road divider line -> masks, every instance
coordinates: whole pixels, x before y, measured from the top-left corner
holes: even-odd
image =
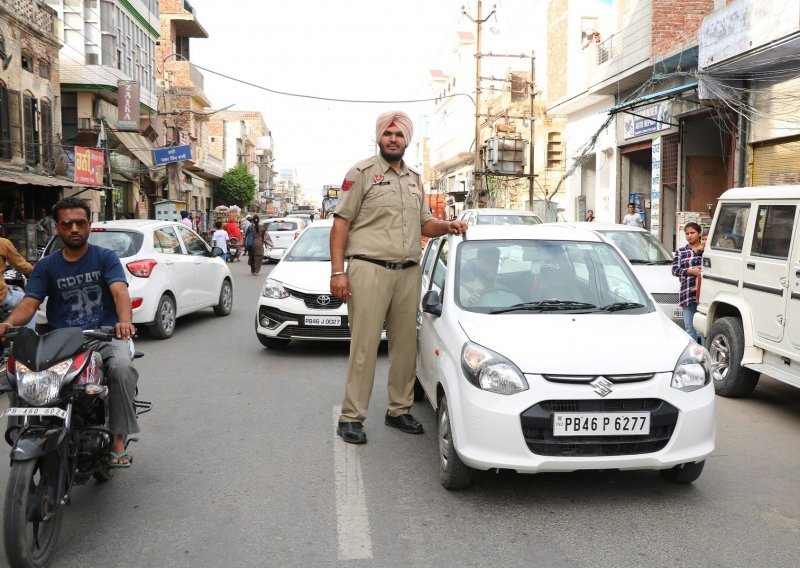
[[[368,514],[360,461],[358,450],[358,446],[344,442],[335,432],[340,414],[341,406],[333,406],[334,440],[334,456],[338,550],[339,560],[372,559],[372,548]]]

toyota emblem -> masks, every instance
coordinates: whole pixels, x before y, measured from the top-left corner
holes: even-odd
[[[331,297],[328,295],[319,295],[316,300],[318,304],[322,306],[326,306],[330,304],[331,302]]]

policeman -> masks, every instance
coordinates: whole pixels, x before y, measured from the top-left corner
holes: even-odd
[[[409,412],[413,402],[416,356],[416,317],[420,293],[420,236],[436,237],[449,233],[466,233],[467,225],[460,221],[441,221],[434,219],[424,198],[421,176],[403,162],[404,152],[413,134],[413,125],[409,116],[397,110],[379,115],[375,126],[380,155],[359,162],[349,171],[342,185],[341,197],[335,210],[330,242],[332,267],[331,292],[347,304],[351,335],[351,342],[346,385],[337,432],[345,442],[359,444],[367,441],[363,427],[373,386],[377,353],[384,321],[389,344],[388,403],[385,424],[411,434],[423,434],[423,427]],[[345,257],[349,265],[345,273]]]

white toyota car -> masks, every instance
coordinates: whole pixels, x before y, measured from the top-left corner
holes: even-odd
[[[587,469],[652,469],[674,482],[691,483],[702,473],[705,458],[713,451],[715,440],[715,400],[706,350],[694,342],[662,312],[636,278],[629,263],[616,248],[590,230],[545,224],[534,226],[470,226],[466,239],[456,235],[430,240],[423,260],[422,295],[418,332],[417,399],[425,394],[437,413],[441,482],[451,490],[469,485],[473,470],[508,469],[523,473],[560,472]]]

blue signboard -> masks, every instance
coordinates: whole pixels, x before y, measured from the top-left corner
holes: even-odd
[[[181,146],[176,146],[165,148],[161,148],[153,149],[153,158],[155,165],[162,165],[192,159],[191,152],[191,148],[188,144]]]

